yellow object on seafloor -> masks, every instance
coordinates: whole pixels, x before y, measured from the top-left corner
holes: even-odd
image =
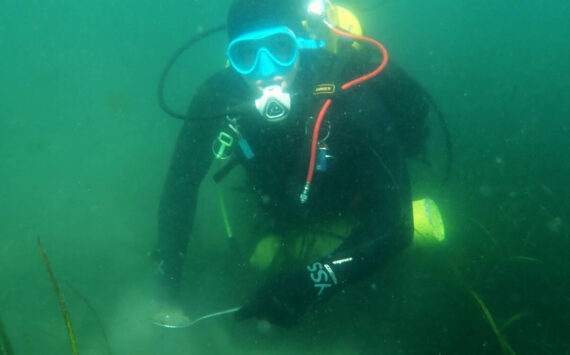
[[[412,202],[413,209],[414,229],[414,243],[420,243],[422,244],[426,243],[443,242],[445,239],[445,230],[442,217],[438,207],[434,201],[430,199],[424,199],[418,200]]]

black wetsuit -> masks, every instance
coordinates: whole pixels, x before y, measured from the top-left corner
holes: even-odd
[[[325,117],[321,130],[331,132],[326,141],[330,156],[326,172],[315,171],[307,204],[300,204],[299,196],[303,189],[308,168],[311,138],[314,121],[326,97],[312,95],[316,84],[335,82],[340,93],[338,85],[370,71],[374,66],[360,56],[345,60],[339,70],[339,58],[323,52],[304,54],[292,91],[292,110],[288,118],[280,122],[267,122],[255,111],[246,114],[239,120],[240,132],[247,140],[256,157],[248,161],[242,159],[245,170],[255,189],[266,196],[265,208],[275,221],[274,228],[278,232],[308,220],[328,220],[348,214],[357,214],[359,225],[339,248],[318,262],[332,266],[335,284],[323,291],[316,286],[317,275],[309,273],[305,267],[293,276],[303,280],[295,284],[303,290],[289,296],[304,305],[300,309],[320,298],[324,298],[345,285],[376,270],[410,242],[413,234],[410,188],[404,150],[394,126],[397,119],[388,109],[378,88],[384,74],[333,97],[333,101]],[[199,186],[213,160],[212,144],[220,130],[228,126],[225,117],[206,118],[227,108],[244,103],[253,103],[255,98],[240,76],[230,68],[216,74],[201,86],[192,102],[189,115],[180,133],[164,189],[159,212],[159,238],[157,254],[163,262],[163,270],[173,281],[179,280],[195,213]],[[331,263],[340,259],[350,260],[343,263]],[[291,289],[290,285],[282,285],[287,289]],[[304,302],[297,298],[308,298]]]

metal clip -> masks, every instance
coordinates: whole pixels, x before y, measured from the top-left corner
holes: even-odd
[[[218,159],[227,159],[232,153],[226,153],[227,148],[231,147],[233,144],[234,138],[226,132],[221,131],[216,139],[213,144],[213,148],[214,156]],[[219,143],[219,147],[216,149],[215,147],[216,143]]]

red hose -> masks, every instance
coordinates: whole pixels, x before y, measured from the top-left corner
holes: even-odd
[[[379,74],[386,66],[388,62],[388,53],[384,46],[379,42],[371,38],[363,36],[355,35],[348,32],[343,31],[327,23],[330,29],[338,35],[354,39],[368,42],[378,47],[382,53],[383,60],[378,67],[373,71],[367,74],[343,84],[341,88],[345,90],[353,86],[361,83]]]
[[[317,145],[320,126],[327,110],[332,102],[332,99],[327,99],[321,109],[317,118],[314,129],[311,147],[311,151],[309,168],[306,183],[309,184],[311,183],[314,171],[315,162]]]
[[[386,67],[388,60],[388,52],[382,44],[374,39],[363,36],[356,35],[340,30],[332,25],[325,21],[328,27],[334,32],[339,35],[357,40],[365,41],[375,45],[381,50],[383,59],[381,63],[374,71],[352,80],[342,85],[341,88],[344,90],[368,80],[377,75]],[[309,187],[313,177],[319,132],[322,121],[333,100],[327,98],[320,111],[315,124],[313,134],[311,146],[310,159],[309,167],[305,187],[303,192],[301,195],[301,200],[304,204],[308,196]]]

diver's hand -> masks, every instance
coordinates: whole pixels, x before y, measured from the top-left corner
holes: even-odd
[[[286,327],[290,327],[298,323],[298,319],[304,312],[309,305],[316,299],[311,280],[306,272],[300,272],[284,275],[278,275],[268,280],[257,289],[251,300],[239,309],[236,313],[236,319],[243,320],[254,317],[260,319],[264,319],[274,324]]]
[[[304,313],[308,306],[333,294],[337,287],[338,281],[334,271],[330,265],[316,262],[298,272],[276,276],[268,280],[258,288],[251,300],[236,312],[236,319],[242,320],[254,317],[267,320],[274,324],[287,327],[293,326],[298,322],[298,318]]]

